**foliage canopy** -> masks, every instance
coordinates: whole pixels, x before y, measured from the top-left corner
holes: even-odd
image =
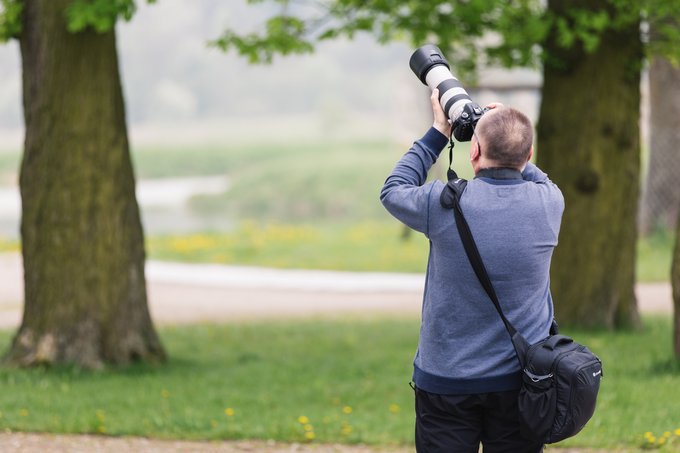
[[[501,2],[478,0],[247,0],[250,4],[273,2],[280,6],[279,12],[268,18],[261,30],[243,34],[228,29],[210,44],[226,51],[234,49],[253,63],[270,63],[277,54],[283,55],[311,53],[319,42],[342,36],[352,38],[359,32],[371,33],[382,43],[397,40],[406,40],[416,45],[429,42],[439,45],[456,64],[458,72],[473,75],[479,67],[488,65],[537,67],[549,58],[540,45],[554,25],[557,43],[566,49],[579,44],[590,53],[597,48],[602,33],[608,29],[618,29],[643,18],[642,36],[649,52],[665,56],[677,64],[680,60],[680,29],[672,19],[680,17],[680,0],[608,0],[609,7],[596,13],[574,2],[566,17],[555,17],[541,0],[516,0]],[[68,31],[77,32],[89,28],[102,32],[110,30],[119,18],[130,21],[136,10],[137,0],[73,0],[66,13]],[[20,36],[21,30],[22,0],[0,0],[0,42]],[[153,4],[157,0],[145,0]]]
[[[72,0],[71,4],[66,11],[66,21],[69,32],[78,32],[90,27],[99,33],[109,31],[120,17],[128,22],[133,16],[136,10],[136,0]],[[21,17],[23,6],[23,0],[0,0],[0,42],[19,37],[21,30]],[[156,0],[145,0],[149,3],[155,3]]]
[[[541,46],[551,29],[556,30],[556,43],[566,49],[578,45],[589,53],[597,49],[602,33],[609,29],[620,29],[643,19],[642,36],[650,52],[667,56],[676,61],[680,58],[680,29],[667,22],[668,17],[680,17],[680,0],[609,0],[606,8],[594,13],[587,3],[573,2],[565,16],[556,16],[539,0],[517,0],[501,2],[489,2],[485,0],[322,0],[249,0],[249,3],[273,2],[280,5],[280,11],[268,19],[262,32],[239,34],[228,28],[213,44],[225,50],[234,49],[252,62],[269,63],[276,54],[303,53],[312,52],[316,43],[342,36],[351,38],[358,32],[370,33],[383,43],[404,38],[417,46],[429,42],[436,44],[454,61],[459,72],[473,74],[480,66],[497,65],[506,67],[519,66],[536,67],[550,58]],[[650,37],[649,29],[656,30],[654,38]]]

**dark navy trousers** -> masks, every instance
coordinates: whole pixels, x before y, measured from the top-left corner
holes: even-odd
[[[525,439],[520,433],[517,398],[519,390],[514,391],[465,395],[442,395],[430,393],[417,388],[415,405],[416,413],[416,449],[418,453],[479,453],[480,442],[484,453],[543,453],[543,445]]]

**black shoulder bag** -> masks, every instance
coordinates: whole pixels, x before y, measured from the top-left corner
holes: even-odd
[[[467,255],[478,278],[497,310],[510,336],[522,369],[522,384],[519,395],[520,429],[525,438],[546,443],[554,443],[575,435],[583,428],[593,415],[602,376],[602,362],[588,348],[576,342],[572,338],[557,334],[555,322],[549,337],[531,346],[505,316],[460,206],[459,199],[468,181],[456,177],[452,170],[448,176],[453,176],[442,193],[440,201],[445,208],[452,208],[459,233]]]

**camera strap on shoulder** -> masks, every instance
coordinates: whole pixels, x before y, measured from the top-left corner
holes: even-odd
[[[447,209],[453,209],[456,225],[466,253],[475,273],[499,314],[510,336],[520,364],[524,369],[526,353],[530,345],[505,316],[502,309],[475,242],[468,224],[463,214],[460,204],[460,199],[468,181],[459,177],[452,167],[454,142],[452,132],[449,138],[449,163],[447,171],[448,181],[440,196],[440,204]],[[501,179],[512,179],[512,177],[504,177]]]
[[[449,182],[453,179],[457,179],[458,177],[456,173],[452,168],[453,160],[453,150],[454,146],[453,133],[453,129],[452,129],[449,136],[449,144],[448,148],[449,154],[449,164],[447,168],[447,178]]]
[[[506,317],[503,312],[491,281],[473,237],[472,233],[460,207],[460,194],[456,190],[451,189],[454,195],[451,201],[453,206],[454,216],[457,228],[466,253],[469,259],[473,269],[481,284],[494,305],[505,327],[509,334],[518,358],[521,367],[525,368],[525,362],[526,354],[529,348],[529,344],[525,338],[521,335]],[[456,181],[449,181],[446,188],[450,187],[451,183]],[[448,192],[446,189],[442,194],[442,198],[444,198],[444,192]]]
[[[452,169],[453,157],[453,152],[454,142],[451,134],[448,141],[450,141],[449,148],[449,163],[447,171],[447,175],[448,181],[440,196],[440,204],[446,209],[453,209],[456,201],[462,194],[467,184],[467,180],[458,178],[457,173]]]
[[[525,338],[521,335],[504,315],[497,296],[482,260],[468,224],[460,206],[460,199],[468,181],[459,177],[452,167],[454,142],[452,132],[449,138],[449,165],[447,171],[448,181],[440,196],[440,204],[447,209],[453,209],[456,225],[465,250],[475,273],[483,287],[493,303],[510,336],[520,364],[524,368],[526,355],[529,345]]]

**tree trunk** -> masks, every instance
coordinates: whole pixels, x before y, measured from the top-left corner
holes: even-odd
[[[638,325],[639,319],[634,291],[635,270],[636,214],[640,166],[639,122],[640,94],[640,70],[643,52],[638,25],[633,24],[625,29],[604,32],[597,51],[587,54],[579,43],[566,50],[556,44],[554,34],[546,41],[545,50],[551,57],[544,66],[544,83],[538,128],[538,163],[560,187],[564,195],[566,207],[559,239],[552,263],[552,290],[558,322],[568,325],[614,328]],[[553,0],[548,2],[549,11],[564,18],[568,9],[576,7],[594,10],[606,8],[609,2],[583,0],[575,1]]]
[[[22,324],[7,357],[10,362],[22,365],[68,363],[86,367],[98,367],[105,363],[123,364],[136,360],[162,360],[164,352],[152,324],[147,305],[144,269],[145,253],[139,211],[135,196],[135,184],[130,157],[115,40],[115,30],[99,34],[92,31],[73,33],[67,32],[64,11],[71,0],[25,0],[20,42],[23,70],[23,94],[26,134],[20,181],[23,212],[21,226],[25,287],[25,306]]]
[[[676,229],[675,233],[676,241],[674,251],[672,264],[671,279],[673,292],[674,310],[673,318],[674,320],[674,338],[673,342],[674,348],[674,352],[676,359],[680,361],[680,215],[676,222]]]
[[[649,166],[640,213],[640,228],[643,235],[656,229],[674,229],[680,205],[680,185],[677,181],[680,170],[680,108],[680,67],[674,67],[666,58],[658,56],[653,58],[649,73],[650,83],[650,147]]]

